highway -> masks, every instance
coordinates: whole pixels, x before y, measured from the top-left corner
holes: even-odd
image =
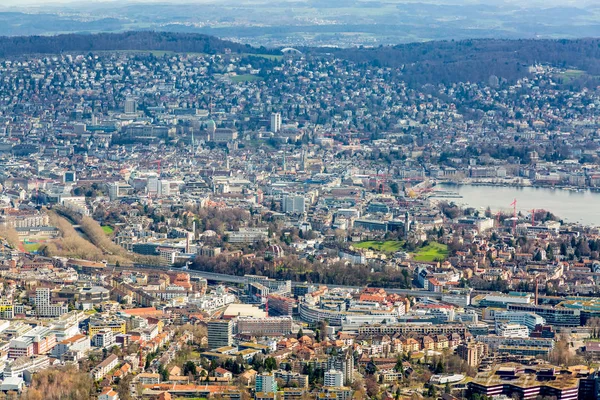
[[[148,269],[170,271],[184,271],[188,273],[193,277],[201,277],[211,281],[239,284],[245,284],[248,282],[246,277],[233,275],[216,273],[212,272],[176,268],[165,266],[158,266],[137,264],[133,267],[136,269]],[[443,293],[420,290],[389,288],[384,288],[386,292],[400,294],[413,297],[427,297],[441,299]],[[365,287],[327,284],[326,286],[330,288],[353,289],[361,289]],[[300,282],[292,281],[292,286],[306,285],[306,282]],[[118,270],[123,270],[132,269],[132,267],[119,267]]]

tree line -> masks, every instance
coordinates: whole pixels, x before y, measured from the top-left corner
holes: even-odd
[[[567,84],[574,86],[584,84],[590,86],[598,85],[598,79],[592,76],[600,74],[600,39],[587,38],[574,40],[539,40],[527,39],[515,40],[493,39],[450,41],[433,41],[421,43],[412,43],[393,46],[380,46],[375,48],[311,49],[305,50],[314,53],[330,53],[335,56],[356,62],[377,67],[399,67],[402,71],[403,78],[409,84],[421,85],[426,84],[450,84],[456,82],[487,82],[492,74],[503,80],[513,82],[527,75],[529,66],[536,63],[547,64],[557,67],[578,69],[588,72]]]
[[[146,31],[133,31],[121,33],[75,34],[65,34],[53,36],[32,36],[0,37],[0,57],[9,57],[30,54],[57,54],[74,51],[81,52],[110,51],[148,51],[153,50],[164,51],[215,54],[225,53],[226,49],[234,53],[274,53],[275,51],[227,41],[215,37],[202,34]]]
[[[306,260],[298,260],[291,257],[286,257],[270,261],[258,258],[250,260],[241,258],[227,259],[221,256],[215,258],[199,256],[194,261],[190,268],[196,270],[242,276],[248,274],[256,274],[280,280],[289,280],[319,284],[331,284],[357,286],[369,285],[402,288],[410,288],[412,283],[412,274],[405,269],[400,269],[385,266],[379,270],[373,271],[371,266],[365,265],[354,265],[340,261],[328,264]]]

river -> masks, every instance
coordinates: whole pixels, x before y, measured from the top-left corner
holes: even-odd
[[[515,198],[517,202],[517,210],[528,214],[534,209],[541,209],[549,211],[567,222],[577,222],[587,225],[600,226],[600,192],[593,192],[589,190],[578,191],[559,189],[527,187],[516,187],[477,185],[459,185],[444,183],[440,183],[435,187],[444,190],[456,192],[463,198],[448,198],[447,201],[478,209],[485,209],[489,206],[493,212],[501,211],[506,212],[512,212],[511,204]]]

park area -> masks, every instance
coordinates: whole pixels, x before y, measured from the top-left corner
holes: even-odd
[[[413,255],[413,260],[426,262],[439,261],[445,260],[448,256],[449,253],[447,245],[435,242],[431,242],[417,250]]]
[[[359,249],[366,249],[380,252],[389,253],[393,253],[401,250],[404,243],[403,241],[391,240],[387,241],[366,241],[355,244],[352,246]]]
[[[447,245],[434,242],[425,242],[423,246],[410,253],[412,254],[412,260],[425,262],[440,261],[446,259],[449,253]],[[393,240],[389,240],[387,241],[366,241],[354,244],[353,247],[359,249],[365,249],[390,254],[403,250],[405,241]]]
[[[29,240],[25,239],[21,244],[22,244],[22,250],[29,253],[37,254],[38,251],[45,241]]]

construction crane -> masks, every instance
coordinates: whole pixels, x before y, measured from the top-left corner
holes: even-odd
[[[158,168],[158,175],[160,178],[161,174],[161,165],[162,161],[160,158],[159,160],[151,161],[150,164],[157,164]]]
[[[513,206],[513,219],[512,217],[513,223],[513,235],[517,236],[516,235],[516,231],[517,215],[517,202],[516,197],[510,205]]]
[[[386,193],[385,192],[385,188],[387,184],[387,175],[386,173],[380,174],[382,173],[380,173],[376,174],[370,175],[371,178],[376,178],[376,179],[375,183],[377,187],[377,191],[382,194]]]
[[[378,186],[378,191],[380,186],[381,188],[381,194],[384,194],[385,192],[385,188],[387,184],[387,173],[383,173],[385,174],[377,174],[377,177],[382,178],[384,179],[380,182]]]
[[[268,294],[267,296],[265,296],[259,294],[255,294],[255,296],[261,299],[261,304],[263,298],[265,302],[265,309],[266,315],[268,318],[269,314],[268,298]]]

